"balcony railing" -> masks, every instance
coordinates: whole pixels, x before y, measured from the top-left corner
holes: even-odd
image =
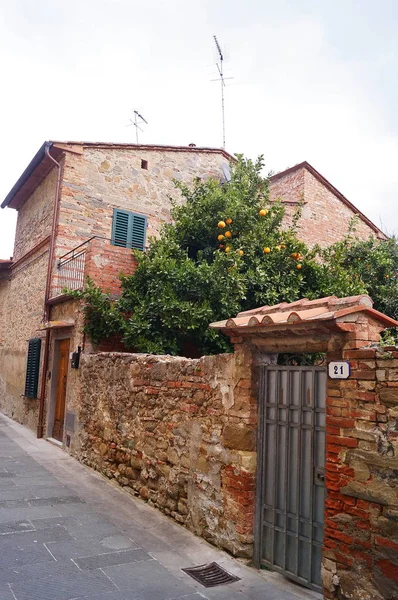
[[[62,297],[68,291],[83,290],[86,276],[90,276],[96,284],[105,289],[119,288],[120,284],[115,285],[115,281],[119,281],[118,277],[120,270],[130,274],[133,262],[130,247],[119,246],[114,244],[107,238],[99,236],[93,236],[59,258],[53,276],[51,290],[51,299]],[[122,256],[125,250],[129,253],[130,265],[125,262],[126,255]]]

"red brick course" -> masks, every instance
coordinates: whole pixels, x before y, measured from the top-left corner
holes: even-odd
[[[85,269],[85,277],[89,276],[103,291],[108,292],[113,295],[119,295],[121,288],[120,274],[131,275],[135,272],[137,265],[130,248],[125,248],[112,245],[107,240],[99,239],[93,239],[89,244],[86,252]]]
[[[364,589],[374,589],[369,598],[398,598],[398,529],[395,522],[398,512],[398,494],[396,482],[398,443],[398,393],[393,392],[398,374],[398,363],[394,362],[396,347],[390,350],[374,348],[342,350],[341,359],[357,365],[358,369],[352,370],[350,380],[328,380],[328,393],[326,428],[326,483],[327,495],[325,506],[324,557],[335,564],[334,578],[325,575],[325,598],[347,599],[363,597]],[[330,402],[336,400],[336,391],[347,405],[348,415],[338,414],[338,409],[330,406]],[[370,381],[374,382],[372,392],[361,390]]]

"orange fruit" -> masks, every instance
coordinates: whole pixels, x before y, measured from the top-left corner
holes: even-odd
[[[224,221],[219,221],[218,224],[218,228],[221,228],[222,229],[226,227],[226,225]]]
[[[259,216],[264,217],[268,214],[269,211],[266,209],[261,209],[259,212]]]
[[[226,253],[230,252],[231,249],[230,246],[226,246],[225,251]]]
[[[222,241],[226,238],[223,237],[225,236],[221,234],[217,237],[218,241],[222,242],[220,241]]]
[[[237,251],[239,255],[243,256],[244,255],[244,251],[241,249]]]
[[[281,250],[281,246],[275,246],[275,250],[280,251]]]
[[[285,244],[281,244],[281,248],[284,249],[286,248],[286,245]]]
[[[232,236],[232,235],[231,231],[226,231],[225,236],[227,238],[231,238]]]
[[[302,265],[301,264],[297,264],[296,267],[296,268],[300,270],[302,267]]]
[[[226,224],[228,224],[228,225],[232,224],[232,220],[231,218],[227,218],[226,220]]]
[[[267,254],[271,252],[271,249],[269,247],[265,247],[263,251],[264,251],[265,254]]]

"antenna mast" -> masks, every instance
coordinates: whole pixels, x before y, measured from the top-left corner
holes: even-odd
[[[130,126],[132,125],[135,127],[136,131],[136,140],[137,146],[139,143],[138,134],[138,130],[143,131],[139,124],[140,123],[144,122],[145,124],[149,124],[148,123],[144,117],[136,110],[134,110],[134,122],[131,118],[130,120],[130,124],[126,126]]]
[[[219,72],[220,78],[212,81],[221,81],[221,94],[222,116],[222,124],[223,144],[223,148],[225,148],[225,110],[224,95],[225,79],[223,69],[223,65],[224,57],[216,35],[213,35],[215,43],[219,56],[219,63],[217,63],[217,68]],[[226,78],[229,79],[231,78]]]

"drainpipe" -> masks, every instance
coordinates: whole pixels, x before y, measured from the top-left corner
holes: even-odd
[[[44,303],[43,312],[43,323],[50,321],[51,308],[48,302],[50,292],[55,246],[55,235],[57,222],[62,170],[61,166],[50,154],[51,142],[45,145],[45,154],[54,164],[58,170],[52,222],[49,256],[47,274]],[[43,438],[43,429],[45,398],[47,379],[47,374],[49,359],[50,331],[48,328],[46,331],[45,345],[40,393],[39,408],[37,431],[37,438]]]

